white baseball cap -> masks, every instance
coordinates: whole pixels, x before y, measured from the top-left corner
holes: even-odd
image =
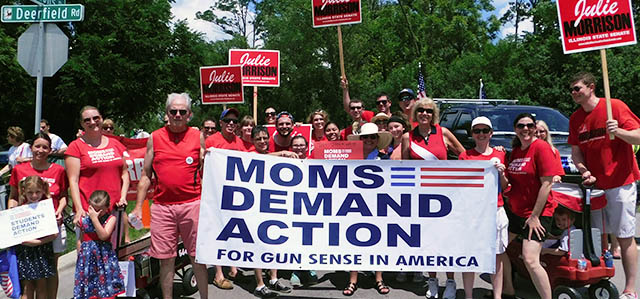
[[[474,126],[482,124],[487,126],[492,129],[492,125],[490,120],[487,117],[483,116],[479,116],[472,120],[471,128],[476,127]]]

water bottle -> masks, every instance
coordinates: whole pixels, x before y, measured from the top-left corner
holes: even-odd
[[[578,270],[583,271],[585,271],[587,267],[587,260],[586,260],[583,255],[579,260],[578,258],[577,266]]]
[[[132,213],[131,213],[127,216],[129,216],[129,222],[134,229],[138,230],[142,229],[143,225],[141,219],[140,219],[135,215]]]
[[[608,268],[612,268],[613,266],[613,256],[609,250],[606,250],[603,256],[604,257],[605,265]]]

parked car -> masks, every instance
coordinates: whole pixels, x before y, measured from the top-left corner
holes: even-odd
[[[558,111],[548,107],[504,104],[492,104],[485,102],[478,103],[452,104],[441,104],[440,121],[440,125],[449,129],[463,145],[467,149],[473,148],[475,145],[470,133],[470,126],[473,119],[479,116],[486,116],[491,120],[494,132],[491,143],[492,146],[503,146],[509,153],[511,150],[511,143],[515,135],[513,126],[513,122],[517,115],[525,112],[530,113],[538,120],[544,120],[548,125],[554,146],[559,150],[564,169],[567,174],[578,173],[576,168],[571,159],[571,146],[567,143],[569,126],[569,119],[564,115]]]

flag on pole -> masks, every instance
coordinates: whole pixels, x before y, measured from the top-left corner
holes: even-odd
[[[418,84],[418,93],[417,98],[420,99],[426,98],[425,84],[424,77],[421,70],[422,69],[421,64],[420,62],[419,64]]]
[[[485,99],[487,98],[482,79],[480,79],[479,95],[479,99]]]

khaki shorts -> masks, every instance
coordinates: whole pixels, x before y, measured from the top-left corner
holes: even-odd
[[[620,238],[627,238],[635,236],[636,220],[635,214],[637,190],[636,189],[636,182],[616,188],[604,189],[607,200],[607,204],[603,209],[591,212],[592,227],[600,229],[602,233],[612,234]]]
[[[195,256],[196,252],[196,243],[198,224],[200,200],[187,203],[170,205],[154,204],[151,207],[151,244],[150,255],[155,258],[160,259],[172,258],[177,256],[177,247],[180,237],[187,251],[190,256]]]

